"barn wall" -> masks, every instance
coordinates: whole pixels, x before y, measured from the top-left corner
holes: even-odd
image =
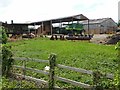
[[[51,30],[51,26],[50,22],[46,22],[45,24],[44,22],[44,29],[43,27],[44,33],[45,34],[50,34]]]
[[[116,28],[117,30],[117,24],[111,19],[109,19],[105,21],[100,25],[103,25],[104,26],[103,33],[105,32],[106,33],[115,33]]]
[[[40,24],[42,25],[38,28],[37,35],[43,35],[50,34],[51,30],[51,26],[50,22],[43,22],[43,24]]]
[[[37,30],[37,35],[43,34],[42,33],[42,27],[40,26]]]
[[[90,24],[89,27],[89,33],[92,34],[99,34],[100,32],[100,27],[99,29],[100,24]],[[86,32],[87,35],[88,33],[88,25],[84,25],[84,28]]]
[[[101,23],[99,23],[89,24],[89,32],[90,34],[94,34],[107,33],[107,34],[112,33],[110,34],[115,33],[115,31],[117,28],[117,24],[111,19],[107,19],[107,20]],[[84,28],[86,32],[87,35],[88,33],[88,25],[86,24],[85,23]]]
[[[5,32],[10,33],[12,33],[17,34],[15,33],[19,34],[24,33],[28,30],[28,25],[16,25],[12,24],[14,25],[10,24],[4,24],[4,28],[5,27],[7,31]]]

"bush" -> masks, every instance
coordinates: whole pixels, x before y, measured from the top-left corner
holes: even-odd
[[[7,77],[8,75],[9,77],[10,71],[10,70],[14,61],[12,58],[13,55],[11,51],[11,46],[4,45],[3,47],[2,45],[2,75]]]
[[[0,43],[2,42],[2,44],[6,44],[7,42],[7,35],[4,27],[0,27],[0,40],[1,38]]]
[[[28,90],[32,88],[36,89],[34,88],[36,88],[36,84],[34,82],[28,81],[23,80],[19,81],[12,78],[8,78],[10,79],[3,77],[2,78],[2,89],[0,90],[16,90],[16,89],[20,90],[18,89],[22,90],[27,89]]]
[[[116,44],[115,48],[117,51],[117,61],[116,59],[117,69],[115,75],[114,81],[115,87],[116,85],[119,90],[120,88],[120,41]]]

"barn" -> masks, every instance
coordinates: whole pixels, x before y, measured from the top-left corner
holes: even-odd
[[[111,18],[103,18],[99,19],[90,19],[89,22],[89,33],[92,34],[110,34],[115,33],[115,32],[117,29],[117,25],[113,19]],[[81,22],[84,26],[85,31],[87,32],[88,28],[88,27],[87,23],[88,25],[87,21],[83,21]]]
[[[60,32],[61,31],[62,31],[63,28],[65,23],[69,24],[73,24],[73,23],[81,21],[86,20],[86,22],[89,23],[89,19],[85,16],[82,14],[77,14],[79,15],[75,15],[59,18],[53,19],[41,21],[29,23],[13,23],[13,20],[11,20],[11,24],[8,24],[7,22],[0,24],[5,27],[7,31],[5,31],[9,34],[22,34],[27,32],[31,32],[29,31],[30,29],[27,27],[31,26],[35,27],[36,26],[40,26],[36,29],[31,30],[34,32],[34,34],[39,35],[50,35],[54,34],[54,32],[55,28],[58,28]],[[58,27],[55,27],[55,23],[56,24],[58,24]],[[86,31],[89,31],[89,27],[88,30]],[[87,24],[88,27],[89,24]]]
[[[55,33],[58,32],[61,34],[60,32],[63,32],[65,27],[63,26],[68,25],[73,25],[75,23],[79,23],[83,25],[85,32],[85,34],[110,34],[115,33],[117,29],[117,25],[113,19],[112,18],[108,18],[94,19],[89,19],[85,16],[83,14],[79,14],[77,15],[76,15],[65,17],[53,19],[41,21],[29,23],[13,23],[13,20],[11,20],[11,24],[8,24],[6,21],[5,23],[1,22],[0,25],[4,26],[6,29],[8,34],[22,34],[30,32],[28,27],[31,26],[35,27],[36,26],[40,26],[36,29],[32,29],[32,31],[35,33],[33,34],[42,35],[50,35]],[[56,26],[57,23],[57,28]]]
[[[2,25],[5,29],[7,34],[9,35],[10,34],[14,35],[18,34],[16,35],[26,33],[28,30],[28,25],[30,24],[24,23],[13,23],[13,20],[10,21],[12,22],[8,24],[7,22],[3,23],[2,21],[1,23],[1,27]]]
[[[64,28],[65,24],[69,25],[67,24],[72,24],[76,22],[76,23],[80,23],[78,22],[86,20],[88,28],[89,26],[88,27],[89,23],[89,19],[85,16],[82,14],[78,14],[80,15],[76,15],[65,17],[59,18],[48,20],[36,22],[29,23],[32,25],[39,25],[40,26],[37,30],[37,34],[40,35],[48,35],[52,34],[50,35],[54,34],[55,29],[59,29],[59,31],[62,31]],[[86,30],[89,31],[89,28]],[[56,26],[57,24],[57,28]]]

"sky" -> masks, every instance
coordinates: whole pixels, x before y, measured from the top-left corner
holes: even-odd
[[[13,19],[14,23],[21,23],[32,22],[46,20],[58,18],[68,16],[80,14],[82,14],[89,18],[90,19],[107,18],[111,18],[116,22],[118,22],[118,3],[120,0],[0,0],[0,21],[5,22],[6,20],[9,24]]]

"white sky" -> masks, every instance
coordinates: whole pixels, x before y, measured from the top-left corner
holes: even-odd
[[[120,0],[0,0],[0,21],[4,21],[3,22],[7,21],[9,23],[12,21],[10,20],[14,20],[14,23],[18,23],[31,22],[44,20],[51,19],[68,16],[79,14],[83,14],[84,15],[90,19],[105,18],[109,17],[118,22],[118,1]]]

